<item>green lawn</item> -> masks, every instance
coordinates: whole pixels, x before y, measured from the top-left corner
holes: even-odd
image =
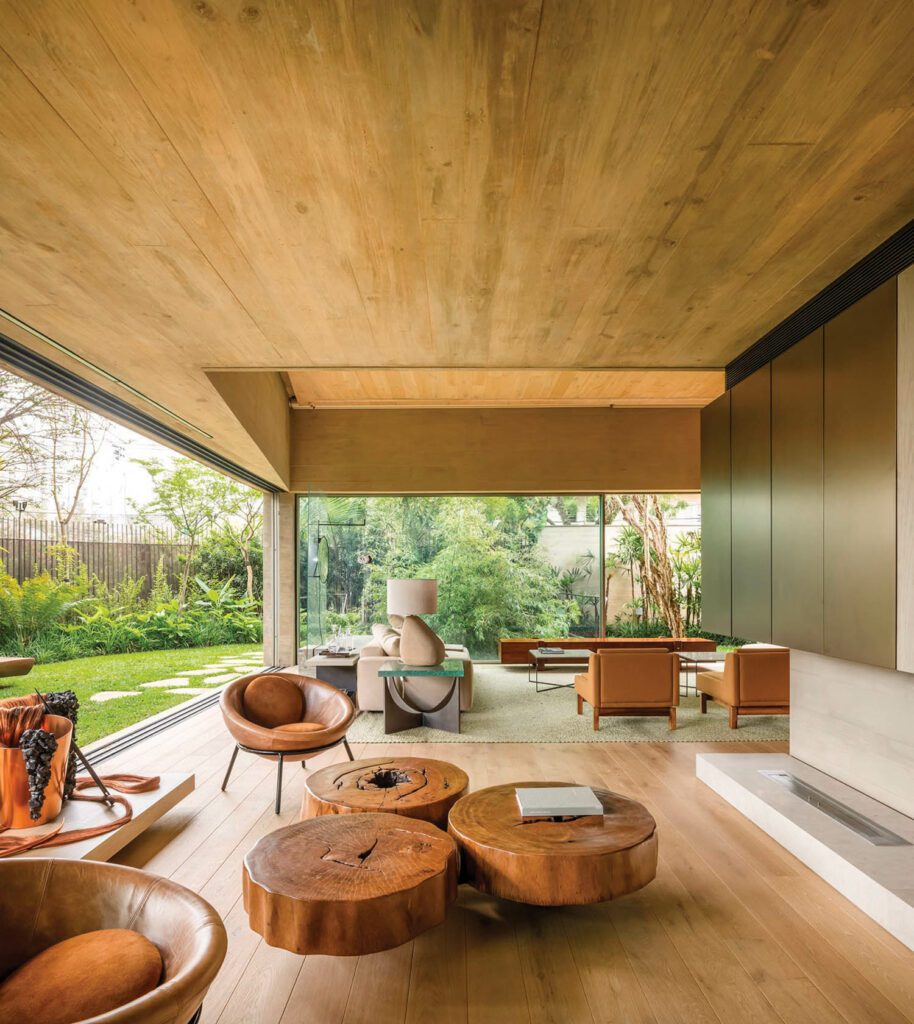
[[[189,699],[192,695],[170,694],[155,688],[141,690],[140,695],[114,699],[103,703],[90,701],[91,694],[101,691],[138,690],[141,683],[174,677],[181,671],[216,663],[222,655],[236,655],[257,650],[256,644],[243,644],[91,657],[35,666],[27,676],[6,679],[13,686],[0,690],[0,697],[18,696],[33,692],[36,687],[46,693],[72,689],[80,701],[78,741],[82,746]],[[190,687],[202,686],[204,677],[191,677]]]

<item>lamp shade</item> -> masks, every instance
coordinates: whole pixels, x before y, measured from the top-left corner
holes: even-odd
[[[437,611],[437,579],[387,579],[387,613],[401,616],[432,614]]]

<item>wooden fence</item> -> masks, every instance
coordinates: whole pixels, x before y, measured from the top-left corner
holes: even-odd
[[[180,557],[187,545],[179,542],[171,529],[155,529],[134,523],[126,517],[103,520],[80,516],[69,523],[67,542],[87,567],[90,578],[94,575],[112,588],[128,573],[136,580],[144,576],[143,595],[148,594],[160,558],[173,586],[181,571]],[[51,547],[61,542],[57,521],[52,516],[0,516],[0,557],[7,573],[20,582],[42,571],[54,572],[55,560]]]

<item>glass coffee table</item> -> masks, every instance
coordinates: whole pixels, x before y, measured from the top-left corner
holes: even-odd
[[[535,684],[537,693],[544,692],[559,688],[574,688],[574,682],[566,683],[553,683],[543,684],[539,677],[540,668],[557,664],[568,666],[587,666],[590,656],[595,652],[585,649],[571,649],[553,650],[538,648],[529,650],[528,681]]]
[[[441,664],[430,666],[411,666],[399,659],[392,659],[383,663],[378,670],[378,676],[384,680],[384,730],[387,735],[422,725],[460,734],[460,681],[464,673],[464,663],[457,659],[445,659]],[[431,708],[421,708],[406,694],[405,679],[417,677],[452,679],[450,686],[441,700]]]

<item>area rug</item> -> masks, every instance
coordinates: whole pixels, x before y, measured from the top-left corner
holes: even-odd
[[[697,696],[682,696],[675,730],[669,731],[667,717],[603,717],[597,732],[592,729],[592,715],[587,705],[583,716],[576,714],[576,697],[573,689],[558,689],[537,693],[533,684],[528,682],[526,667],[481,664],[474,666],[474,704],[472,710],[461,714],[461,734],[421,727],[387,736],[383,730],[383,713],[363,712],[348,731],[349,742],[384,743],[487,743],[655,742],[719,742],[780,741],[788,739],[789,716],[748,716],[740,718],[738,730],[729,729],[727,710],[710,703],[707,715],[701,715]],[[573,680],[573,673],[550,670],[542,676],[547,682],[567,682]]]

